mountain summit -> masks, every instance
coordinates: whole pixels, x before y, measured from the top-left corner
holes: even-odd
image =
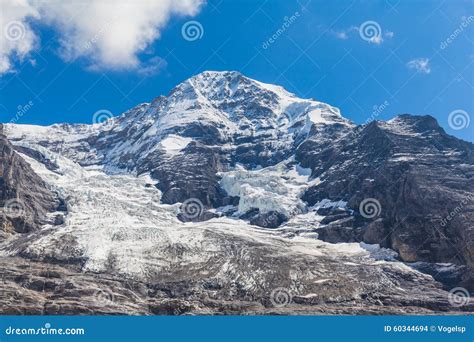
[[[52,313],[43,305],[55,296],[65,298],[59,312],[72,313],[77,300],[62,282],[66,277],[72,279],[70,286],[85,297],[84,313],[236,313],[316,313],[354,313],[394,313],[462,310],[448,305],[446,290],[459,285],[472,290],[474,240],[472,235],[474,184],[474,145],[447,135],[432,117],[403,114],[387,122],[375,121],[359,127],[343,117],[335,106],[309,99],[301,99],[278,86],[252,80],[239,73],[206,71],[181,83],[167,95],[135,107],[117,117],[91,125],[58,124],[46,127],[6,124],[2,165],[13,163],[36,184],[33,208],[40,208],[41,219],[32,220],[28,235],[21,231],[12,235],[10,230],[2,235],[0,251],[12,260],[11,265],[0,264],[9,284],[3,291],[13,295],[26,281],[31,301],[22,311]],[[39,268],[53,264],[58,277],[51,293],[36,293],[34,287],[42,273]],[[121,305],[105,309],[87,297],[91,286],[105,287]],[[271,293],[276,288],[285,288],[295,300],[286,309],[272,308]],[[24,195],[24,186],[3,183],[3,205],[14,192]],[[18,283],[18,273],[31,259],[37,262],[31,277]],[[67,206],[46,205],[50,198]]]
[[[341,117],[338,109],[326,104],[312,100],[301,99],[288,92],[282,87],[264,83],[248,78],[237,72],[222,72],[206,71],[187,80],[175,88],[171,93],[169,97],[172,102],[175,98],[180,102],[185,98],[197,104],[214,108],[226,113],[231,121],[241,121],[258,123],[255,120],[275,121],[282,125],[296,122],[306,115],[314,122],[330,122],[335,121],[348,122]]]

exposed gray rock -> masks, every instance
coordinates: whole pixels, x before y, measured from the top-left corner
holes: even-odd
[[[107,274],[83,273],[74,266],[63,266],[17,258],[1,258],[0,263],[0,314],[17,315],[173,315],[260,315],[377,314],[448,314],[473,312],[474,302],[471,298],[462,306],[452,306],[449,301],[448,293],[442,290],[425,276],[408,276],[389,268],[344,266],[340,263],[328,260],[319,260],[324,266],[302,261],[301,267],[309,267],[332,276],[325,281],[299,284],[299,288],[290,289],[291,282],[288,283],[289,290],[275,288],[271,283],[281,285],[284,279],[273,278],[263,287],[250,291],[239,287],[239,281],[210,285],[211,279],[196,269],[182,282],[176,273],[173,279],[160,279],[143,282]],[[287,270],[292,269],[285,260],[274,259],[272,265]],[[275,289],[281,292],[276,296]]]
[[[18,154],[10,143],[3,134],[0,134],[0,208],[1,212],[0,219],[0,230],[9,233],[17,232],[22,233],[29,232],[38,229],[42,225],[50,221],[46,213],[64,209],[64,203],[56,194],[51,191],[40,177],[36,175],[29,165]],[[53,218],[51,223],[55,223]]]
[[[275,228],[279,227],[282,223],[287,221],[289,219],[284,215],[276,211],[270,211],[266,213],[260,214],[259,212],[250,219],[250,224],[251,224],[266,228]]]
[[[462,141],[446,134],[431,116],[402,115],[388,122],[375,121],[365,126],[358,127],[348,134],[337,139],[329,146],[321,145],[318,136],[311,137],[299,146],[296,156],[302,165],[313,170],[313,177],[321,177],[322,183],[307,190],[303,197],[311,205],[323,199],[346,200],[351,208],[358,213],[361,202],[365,199],[374,199],[380,203],[380,212],[375,218],[380,216],[381,220],[366,219],[366,224],[348,224],[347,229],[356,229],[355,235],[340,228],[342,235],[339,240],[361,240],[391,248],[398,252],[404,261],[449,262],[468,265],[462,284],[471,289],[474,283],[472,273],[474,242],[474,151],[473,144]],[[360,237],[357,233],[361,226],[366,226],[364,234]]]
[[[432,117],[403,115],[387,122],[375,121],[365,126],[356,126],[344,119],[334,107],[316,101],[299,99],[279,88],[261,84],[234,72],[205,72],[179,84],[169,95],[138,106],[120,116],[98,125],[54,125],[46,129],[44,134],[16,135],[12,128],[16,150],[36,160],[59,177],[59,167],[43,150],[70,159],[71,179],[88,185],[89,194],[71,191],[71,201],[87,201],[113,211],[96,213],[97,218],[77,214],[74,222],[57,215],[46,215],[61,208],[61,202],[2,135],[0,139],[1,205],[6,199],[15,198],[26,208],[24,215],[14,219],[1,218],[0,243],[14,232],[23,233],[1,245],[2,251],[11,256],[0,260],[1,289],[0,306],[1,313],[63,314],[384,314],[473,312],[472,299],[459,307],[450,305],[448,290],[453,286],[463,286],[473,291],[474,231],[474,160],[473,145],[447,135]],[[229,195],[220,187],[221,173],[231,170],[238,164],[253,175],[263,168],[282,162],[287,169],[311,168],[311,179],[301,198],[287,197],[299,202],[293,213],[268,209],[265,197],[256,199],[266,211],[253,207],[242,215],[236,208],[241,199]],[[398,262],[377,262],[361,253],[348,256],[341,252],[346,245],[334,245],[315,240],[314,236],[331,243],[362,241],[394,249],[412,268]],[[150,175],[153,179],[138,188],[129,186],[136,194],[120,193],[116,199],[107,192],[123,179],[110,177],[118,171],[139,176]],[[91,230],[116,249],[105,256],[83,251]],[[89,174],[77,165],[105,170],[92,176],[107,179],[103,182],[73,177],[74,172]],[[125,214],[126,229],[118,230],[111,221],[99,219],[115,216],[114,208]],[[290,300],[282,306],[276,305],[272,293],[279,287]],[[325,200],[347,202],[347,206],[309,207]],[[359,205],[369,199],[375,202],[375,212],[364,212]],[[193,200],[197,211],[186,212],[186,203]],[[153,208],[156,192],[160,191],[160,209]],[[146,221],[149,215],[153,218],[137,231],[132,225]],[[279,195],[289,196],[291,191],[283,188]],[[246,223],[278,230],[257,229]],[[62,225],[61,231],[44,223]],[[171,136],[172,146],[162,143]],[[438,263],[449,263],[455,266],[445,267]],[[87,269],[90,260],[98,261]],[[121,227],[120,217],[114,223]]]
[[[213,149],[199,143],[191,143],[185,148],[184,153],[171,157],[153,154],[146,159],[145,163],[138,168],[138,172],[151,172],[152,177],[160,181],[156,186],[163,192],[162,203],[172,203],[183,202],[188,199],[197,198],[207,207],[218,207],[224,204],[224,199],[228,195],[219,187],[219,178],[216,174],[224,169],[220,159],[219,152]]]

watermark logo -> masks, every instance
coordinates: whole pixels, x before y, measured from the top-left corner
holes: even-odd
[[[279,218],[277,212],[273,211],[270,215],[265,218],[263,222],[263,227],[273,226],[274,224],[278,222]]]
[[[449,303],[453,306],[456,307],[460,307],[465,305],[469,302],[470,298],[469,292],[464,288],[460,287],[455,287],[449,291],[448,298]]]
[[[276,307],[283,307],[291,303],[292,299],[292,297],[291,292],[286,288],[280,287],[273,290],[270,295],[270,300],[273,306]]]
[[[268,49],[281,35],[285,33],[288,28],[295,22],[300,15],[300,13],[296,11],[293,15],[284,17],[283,23],[267,40],[262,43],[262,48],[264,49]]]
[[[359,211],[361,215],[365,218],[371,219],[380,216],[381,212],[381,205],[379,201],[377,199],[373,198],[366,198],[360,203],[359,207]]]
[[[474,21],[474,16],[470,15],[469,17],[462,17],[461,20],[462,20],[460,24],[445,40],[440,43],[440,49],[443,50],[447,48],[450,44],[456,40],[459,35],[463,33],[466,28]]]
[[[92,36],[93,37],[86,42],[85,42],[83,47],[87,50],[91,49],[94,45],[96,45],[99,40],[107,33],[113,28],[113,24],[114,24],[119,20],[117,16],[114,16],[111,20],[107,21],[102,25],[100,27],[96,34]]]
[[[448,117],[448,123],[450,127],[451,128],[455,130],[460,130],[468,127],[470,123],[470,118],[469,114],[465,111],[460,109],[458,109],[451,112]]]
[[[377,43],[381,41],[382,37],[382,31],[380,26],[377,22],[373,21],[367,21],[363,23],[362,23],[359,28],[359,34],[362,39],[368,42],[375,43]]]
[[[114,116],[112,112],[108,110],[104,109],[101,109],[94,113],[93,116],[92,120],[92,124],[104,124],[104,128],[109,129],[113,128],[114,122]]]
[[[11,124],[14,124],[19,120],[34,106],[34,102],[30,100],[26,104],[17,106],[17,111],[15,115],[10,121]]]
[[[445,227],[452,220],[453,220],[456,215],[461,212],[465,205],[471,201],[473,200],[474,196],[473,194],[470,194],[464,198],[454,209],[449,212],[447,216],[442,219],[440,223],[441,227]]]
[[[25,212],[25,209],[24,204],[19,201],[15,199],[8,199],[10,200],[6,200],[3,207],[3,211],[5,215],[11,218],[15,218],[23,216]]]
[[[96,290],[93,296],[94,300],[99,304],[105,306],[113,304],[114,300],[114,295],[111,290],[107,289],[99,289],[97,290]]]
[[[36,327],[14,327],[10,326],[4,330],[6,335],[21,336],[35,336],[49,335],[53,336],[62,335],[83,335],[87,332],[82,328],[55,328],[49,322],[44,324],[44,326]]]
[[[189,21],[182,25],[181,32],[183,38],[188,41],[194,41],[198,40],[202,38],[204,34],[204,29],[202,25],[202,24],[197,21]]]
[[[375,120],[379,115],[383,113],[383,112],[390,104],[386,99],[382,104],[373,106],[373,110],[370,117],[365,121],[365,124],[367,124]]]
[[[196,219],[196,218],[200,217],[204,210],[204,206],[203,204],[199,199],[195,198],[191,198],[186,200],[182,203],[182,204],[180,208],[182,215],[186,218],[190,220]]]
[[[7,40],[12,41],[17,41],[24,38],[26,33],[26,29],[24,25],[19,21],[9,21],[4,27],[4,35]]]

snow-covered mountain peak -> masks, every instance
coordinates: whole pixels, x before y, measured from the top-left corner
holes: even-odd
[[[172,102],[181,102],[184,100],[192,101],[203,106],[208,106],[221,109],[229,109],[232,105],[234,106],[244,100],[258,105],[271,107],[275,105],[278,99],[278,95],[263,87],[257,82],[244,76],[238,72],[226,71],[219,72],[215,71],[205,71],[186,80],[174,88],[167,98]]]
[[[192,77],[183,83],[188,83],[197,89],[201,94],[222,99],[224,95],[227,99],[244,93],[248,94],[253,93],[269,93],[269,96],[282,98],[287,97],[291,97],[297,99],[295,95],[289,92],[282,87],[277,85],[264,83],[248,77],[237,71],[205,71]]]
[[[302,99],[289,92],[282,87],[277,85],[263,83],[247,77],[238,72],[232,71],[205,71],[186,80],[173,89],[167,98],[160,103],[169,111],[178,110],[199,110],[211,115],[214,110],[217,110],[233,123],[251,120],[245,124],[261,125],[264,119],[263,127],[269,126],[267,120],[272,121],[279,126],[285,123],[291,125],[298,121],[309,119],[309,126],[313,123],[320,124],[335,123],[350,124],[350,122],[342,117],[338,109],[325,103],[309,99]]]
[[[233,71],[205,71],[184,81],[173,89],[168,96],[160,96],[147,103],[140,104],[120,115],[106,121],[89,125],[55,125],[48,127],[21,127],[17,125],[8,125],[7,129],[9,136],[29,145],[47,141],[54,141],[55,148],[59,148],[72,159],[85,165],[100,164],[133,170],[141,163],[163,152],[167,156],[181,153],[181,149],[175,149],[171,155],[161,142],[170,136],[187,142],[194,140],[210,146],[219,145],[225,146],[227,153],[239,148],[252,149],[261,149],[260,154],[264,153],[270,161],[271,150],[276,151],[283,155],[289,151],[294,144],[298,144],[306,138],[313,126],[323,130],[330,126],[337,130],[341,129],[340,124],[349,127],[353,124],[341,116],[338,109],[327,104],[309,99],[301,99],[279,86],[260,82]],[[256,165],[252,160],[247,165]]]
[[[275,86],[272,89],[270,86],[247,77],[238,72],[232,71],[205,71],[188,79],[184,84],[188,84],[194,88],[198,94],[203,96],[212,101],[237,100],[246,95],[253,95],[257,97],[255,100],[261,100],[257,94],[263,93],[267,96],[262,98],[265,100],[275,100],[278,95],[289,96],[293,96],[281,87]]]

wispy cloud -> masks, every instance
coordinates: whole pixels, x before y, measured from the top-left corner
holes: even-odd
[[[417,58],[412,60],[411,60],[406,64],[408,68],[413,69],[420,73],[426,74],[430,74],[431,72],[430,60],[427,58]]]
[[[39,40],[28,24],[30,20],[36,20],[53,28],[59,37],[59,54],[65,61],[85,60],[90,69],[108,69],[117,70],[138,69],[143,67],[143,63],[139,58],[139,54],[145,51],[150,44],[159,39],[162,30],[173,16],[192,16],[197,14],[203,4],[202,0],[185,0],[181,1],[163,0],[158,1],[148,0],[135,1],[119,0],[112,2],[100,0],[68,1],[60,2],[52,0],[28,2],[29,1],[2,0],[2,7],[1,26],[4,31],[12,23],[16,23],[21,30],[19,39],[8,39],[2,34],[0,52],[0,74],[12,70],[15,57],[25,57],[38,46]]]
[[[373,36],[369,41],[368,39],[369,43],[372,43],[378,45],[382,44],[384,41],[383,37],[381,36],[383,35]]]
[[[332,34],[337,38],[342,40],[346,40],[349,39],[349,35],[347,31],[331,31]]]

